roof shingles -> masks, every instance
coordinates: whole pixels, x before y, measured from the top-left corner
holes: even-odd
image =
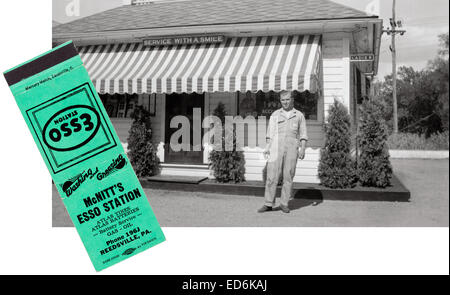
[[[158,2],[140,5],[127,5],[112,9],[64,24],[54,27],[54,33],[61,34],[99,32],[122,30],[149,29],[205,25],[250,23],[284,21],[312,20],[358,18],[367,18],[371,16],[361,11],[338,4],[329,0],[190,0],[174,2]]]

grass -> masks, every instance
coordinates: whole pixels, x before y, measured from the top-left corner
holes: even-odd
[[[388,139],[388,145],[390,149],[397,150],[449,150],[449,131],[438,133],[439,134],[434,134],[428,138],[422,135],[407,133],[392,134]]]

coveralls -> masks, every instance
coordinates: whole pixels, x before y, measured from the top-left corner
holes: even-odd
[[[301,140],[308,140],[306,125],[306,121],[303,114],[299,111],[293,108],[287,118],[285,114],[281,108],[273,112],[270,119],[266,137],[270,140],[268,144],[270,153],[267,165],[267,177],[265,191],[265,205],[272,208],[275,204],[275,195],[277,186],[281,172],[283,173],[283,183],[280,204],[287,207],[292,193],[292,184],[295,173],[298,156],[298,150],[301,144]]]

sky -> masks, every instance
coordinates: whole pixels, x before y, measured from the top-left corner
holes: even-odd
[[[402,21],[407,31],[405,35],[397,37],[396,45],[397,47],[397,60],[398,66],[411,66],[417,70],[420,70],[426,67],[428,61],[432,59],[436,56],[439,44],[438,35],[449,31],[449,0],[397,0],[396,8],[397,14],[397,19]],[[59,23],[64,23],[125,4],[129,4],[131,0],[53,0],[53,20]],[[355,8],[360,10],[373,12],[381,17],[384,21],[385,26],[388,26],[392,11],[392,0],[332,0],[335,2]],[[392,68],[391,61],[392,59],[389,47],[391,40],[389,36],[383,34],[380,53],[380,60],[378,76],[380,79],[391,72]]]

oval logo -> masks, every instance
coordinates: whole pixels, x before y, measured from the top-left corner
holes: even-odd
[[[42,131],[43,140],[46,146],[53,150],[60,151],[70,151],[81,147],[88,143],[98,132],[100,125],[100,117],[98,112],[93,107],[85,105],[74,105],[63,109],[54,114],[46,123]]]

